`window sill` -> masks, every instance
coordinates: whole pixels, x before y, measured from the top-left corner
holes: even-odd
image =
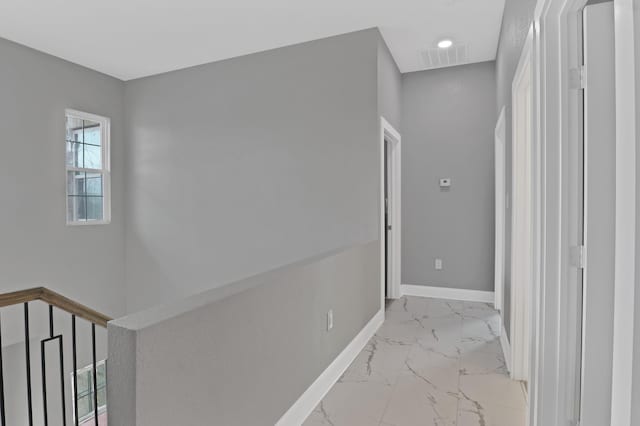
[[[104,220],[102,221],[87,221],[71,222],[67,222],[66,225],[74,227],[75,226],[82,226],[103,225],[107,225],[111,223],[111,221],[109,220]]]

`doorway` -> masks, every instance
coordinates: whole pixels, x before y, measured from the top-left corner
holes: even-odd
[[[380,185],[381,191],[380,198],[381,272],[381,307],[385,306],[385,299],[396,299],[400,297],[401,265],[401,137],[398,131],[387,121],[381,117],[380,158],[381,178]]]

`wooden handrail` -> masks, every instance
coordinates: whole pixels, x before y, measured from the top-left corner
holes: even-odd
[[[33,288],[9,293],[0,294],[0,308],[3,307],[39,300],[95,324],[106,328],[108,322],[113,319],[44,287]]]

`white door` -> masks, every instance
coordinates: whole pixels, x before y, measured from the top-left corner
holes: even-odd
[[[609,424],[611,417],[611,384],[613,335],[615,223],[615,146],[616,142],[615,121],[614,13],[613,2],[586,6],[583,17],[584,55],[585,73],[587,77],[584,92],[584,236],[585,254],[583,288],[583,342],[582,359],[581,426],[597,426]]]

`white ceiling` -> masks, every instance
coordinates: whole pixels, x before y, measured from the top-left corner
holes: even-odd
[[[458,45],[466,45],[468,56],[464,62],[479,62],[495,59],[505,0],[213,0],[0,0],[0,36],[119,78],[126,80],[330,36],[372,27],[379,27],[401,71],[408,72],[432,68],[438,65],[427,66],[422,53],[433,46],[443,37],[451,38]]]

